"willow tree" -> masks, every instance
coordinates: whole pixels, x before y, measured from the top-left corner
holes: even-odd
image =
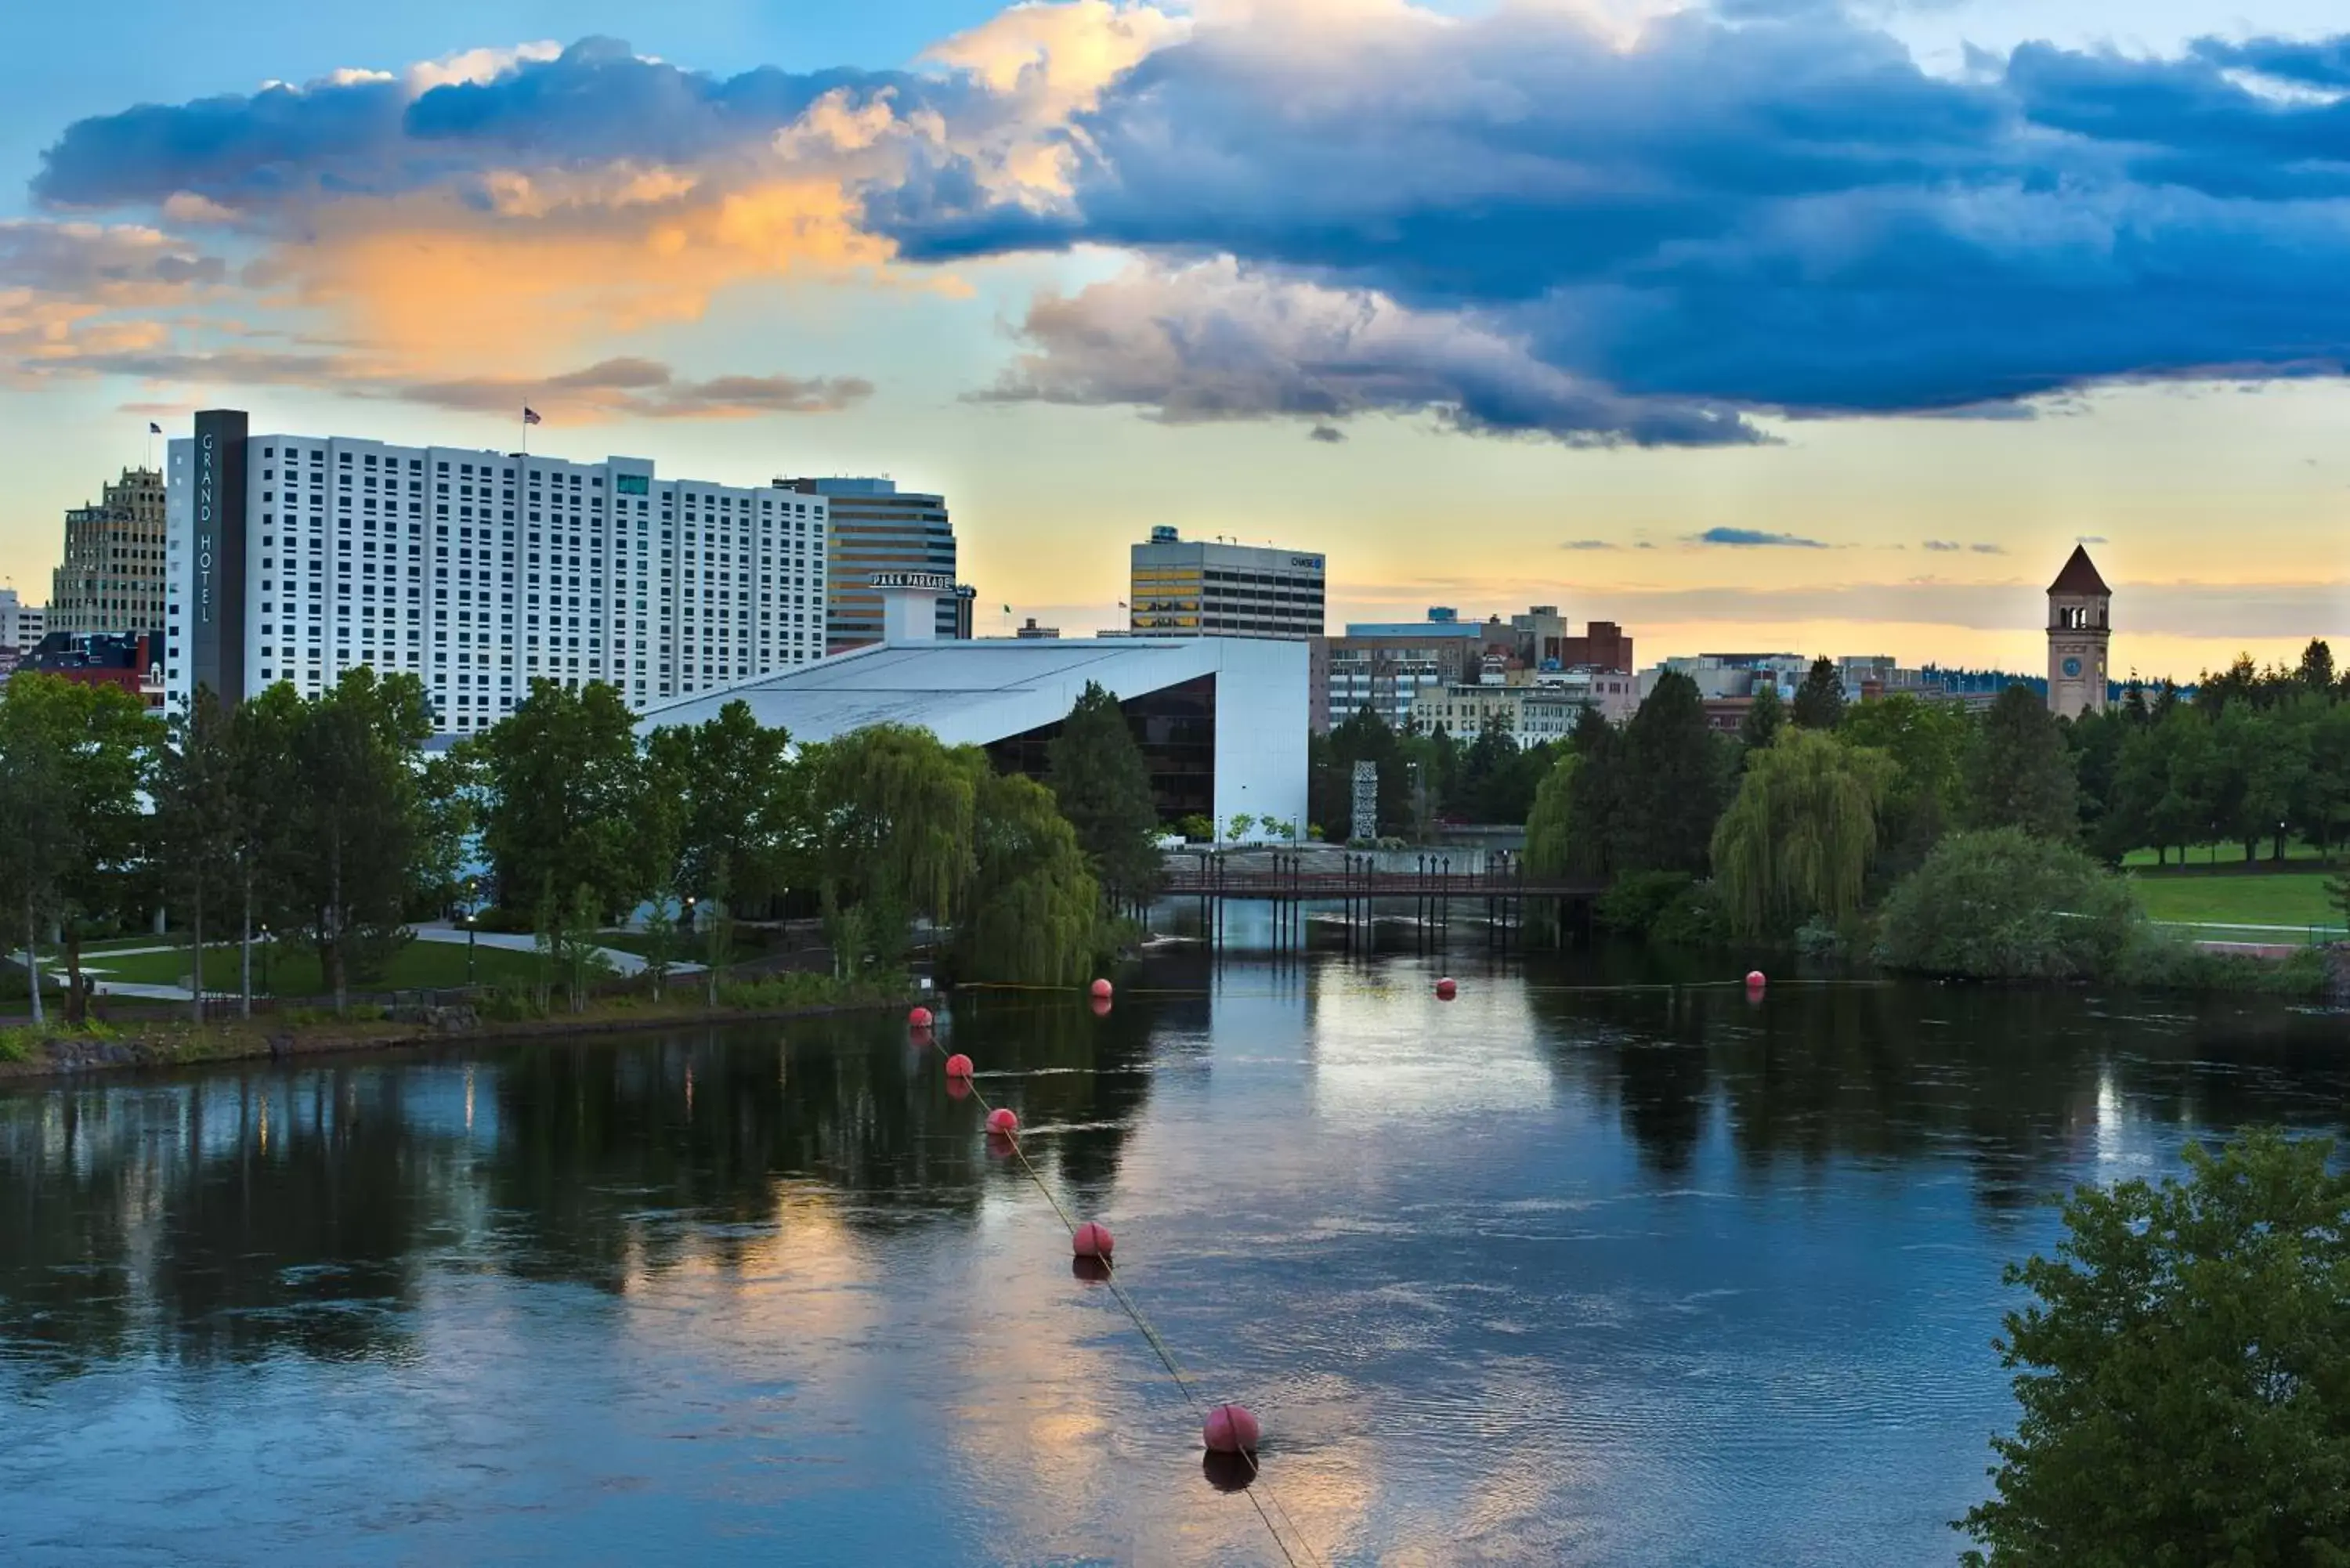
[[[975,977],[1014,983],[1068,985],[1082,981],[1100,942],[1100,891],[1073,828],[1047,788],[1024,776],[990,774],[977,783],[974,815],[975,873],[959,930],[963,963]]]
[[[989,772],[984,755],[971,748],[949,750],[925,729],[885,724],[860,729],[811,750],[807,822],[824,899],[829,908],[847,909],[871,902],[896,906],[905,916],[951,920],[974,867],[972,834],[977,791]]]
[[[1711,847],[1715,878],[1734,930],[1748,937],[1789,929],[1814,914],[1839,920],[1859,908],[1870,857],[1877,843],[1877,812],[1896,770],[1880,753],[1848,745],[1820,730],[1789,726],[1767,750],[1751,755],[1736,796],[1716,827]]]
[[[1526,822],[1525,869],[1534,876],[1546,877],[1564,875],[1572,866],[1574,846],[1570,834],[1575,771],[1582,758],[1569,750],[1561,753],[1538,784]]]

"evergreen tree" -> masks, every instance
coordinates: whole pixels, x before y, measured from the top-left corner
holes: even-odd
[[[634,717],[615,688],[597,680],[574,688],[551,680],[534,679],[529,695],[509,715],[468,743],[483,780],[482,843],[504,904],[540,898],[550,885],[567,912],[573,890],[585,886],[604,918],[630,909],[649,895],[659,879],[675,799],[657,797],[636,736]]]
[[[1698,687],[1688,676],[1668,670],[1624,730],[1621,765],[1629,786],[1619,806],[1623,826],[1618,870],[1704,872],[1711,839],[1721,812],[1728,768],[1722,742],[1710,729]]]
[[[2300,684],[2310,693],[2331,694],[2336,680],[2334,659],[2328,642],[2323,639],[2313,639],[2302,655],[2296,673]]]
[[[1050,787],[1097,880],[1109,897],[1127,904],[1140,904],[1154,895],[1163,878],[1162,857],[1157,843],[1160,828],[1147,763],[1118,701],[1099,684],[1088,681],[1048,749]]]
[[[2047,839],[2068,840],[2077,835],[2079,806],[2073,763],[2062,728],[2032,688],[2018,682],[2003,689],[1985,717],[1981,743],[1975,753],[1969,784],[1970,825],[1981,827],[2013,826]]]
[[[1774,684],[1757,682],[1747,711],[1742,720],[1739,737],[1742,747],[1748,752],[1765,750],[1773,742],[1787,719],[1786,710]]]
[[[1760,936],[1789,930],[1814,914],[1839,921],[1858,909],[1878,834],[1877,812],[1896,769],[1880,753],[1847,745],[1833,735],[1799,726],[1787,730],[1769,751],[1752,757],[1735,796],[1714,833],[1711,847],[1714,872],[1731,925],[1741,935]]]
[[[1825,732],[1835,730],[1841,720],[1846,701],[1846,692],[1834,664],[1825,655],[1814,659],[1793,702],[1792,722],[1799,727]]]
[[[1592,707],[1582,710],[1570,748],[1577,764],[1567,776],[1565,823],[1567,867],[1581,874],[1606,879],[1628,867],[1623,864],[1628,812],[1627,798],[1636,785],[1628,776],[1623,735]]]

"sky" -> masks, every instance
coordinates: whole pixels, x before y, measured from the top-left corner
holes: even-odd
[[[0,415],[14,479],[0,507],[0,580],[45,599],[63,514],[203,406],[250,409],[258,429],[511,447],[525,401],[546,417],[533,450],[652,457],[665,472],[743,484],[786,473],[879,473],[947,494],[979,602],[1080,633],[1121,623],[1128,545],[1155,525],[1326,553],[1333,622],[1556,607],[1627,626],[1641,654],[1780,650],[2040,668],[2044,586],[2082,540],[2116,589],[2114,669],[2177,676],[2349,633],[2350,32],[2319,0],[1835,5],[1831,0],[1059,0],[1047,4],[427,0],[372,8],[254,0],[224,12],[132,1],[32,13],[0,73]]]

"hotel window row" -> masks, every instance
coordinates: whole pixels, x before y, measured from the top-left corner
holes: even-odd
[[[611,683],[634,708],[723,686],[823,656],[827,502],[779,488],[741,488],[657,477],[651,462],[619,457],[596,464],[472,450],[398,447],[366,441],[255,435],[244,441],[244,663],[252,691],[285,680],[313,695],[359,664],[420,677],[444,733],[477,732],[514,709],[536,679]],[[170,443],[169,689],[177,696],[192,687],[188,601],[192,598],[194,441]]]

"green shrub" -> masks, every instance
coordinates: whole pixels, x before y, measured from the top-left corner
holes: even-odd
[[[30,1026],[0,1028],[0,1062],[17,1063],[32,1060],[39,1054],[47,1036],[47,1031]]]
[[[1696,878],[1689,873],[1671,871],[1643,871],[1623,874],[1594,901],[1593,922],[1602,929],[1624,936],[1647,937],[1662,915],[1694,885]]]
[[[545,1016],[546,1011],[528,987],[483,987],[477,993],[474,1003],[477,1015],[484,1020],[496,1022],[518,1022]]]
[[[1888,968],[1949,976],[1986,979],[2123,978],[2134,953],[2143,950],[2152,932],[2127,883],[2076,848],[2044,840],[2012,827],[1950,836],[1936,846],[1918,868],[1894,888],[1882,912],[1877,957]]]
[[[1648,940],[1659,945],[1695,948],[1717,947],[1727,940],[1729,924],[1717,886],[1709,880],[1690,884],[1659,914],[1648,931]]]

